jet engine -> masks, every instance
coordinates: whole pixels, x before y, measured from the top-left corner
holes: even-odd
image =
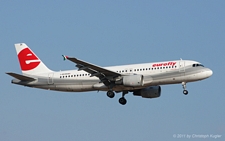
[[[161,87],[159,86],[151,86],[149,87],[137,90],[136,89],[133,93],[133,95],[138,96],[142,96],[144,98],[155,98],[160,97],[161,93]]]
[[[128,76],[123,76],[121,80],[120,78],[120,80],[115,82],[117,84],[127,86],[133,86],[131,87],[139,86],[143,86],[144,82],[143,77],[143,75],[130,75]]]

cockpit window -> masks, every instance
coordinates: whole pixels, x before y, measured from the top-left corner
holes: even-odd
[[[204,67],[202,64],[197,64],[197,66],[201,66]]]
[[[193,67],[200,67],[198,66],[205,67],[201,64],[193,64]]]

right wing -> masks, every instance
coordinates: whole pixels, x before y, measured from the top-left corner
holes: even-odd
[[[114,83],[115,81],[115,79],[120,76],[121,76],[121,74],[107,69],[101,67],[84,61],[76,58],[65,56],[63,56],[64,58],[69,60],[77,64],[76,67],[78,67],[78,70],[83,70],[91,74],[91,76],[95,76],[99,78],[100,80],[100,82],[102,82],[107,86],[111,85],[113,81]]]

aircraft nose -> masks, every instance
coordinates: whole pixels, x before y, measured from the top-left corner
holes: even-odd
[[[210,77],[213,73],[214,72],[210,69],[209,69],[205,72],[207,77]]]

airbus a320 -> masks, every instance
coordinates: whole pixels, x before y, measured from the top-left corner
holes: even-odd
[[[181,84],[183,87],[183,92],[186,96],[188,92],[185,85],[189,82],[199,81],[210,77],[213,73],[211,69],[205,67],[200,63],[196,61],[186,60],[179,60],[159,62],[127,65],[114,66],[108,67],[101,67],[76,58],[63,55],[64,59],[72,62],[76,64],[77,70],[53,71],[48,68],[28,46],[24,43],[19,43],[14,45],[15,46],[19,61],[22,72],[22,74],[19,74],[11,72],[7,72],[7,74],[13,77],[12,83],[25,86],[49,90],[69,92],[101,91],[106,91],[106,95],[110,98],[114,97],[116,93],[122,93],[122,97],[118,100],[120,104],[125,105],[127,101],[124,96],[130,92],[136,96],[140,96],[144,98],[155,98],[160,97],[161,93],[161,89],[160,85],[177,84]]]

